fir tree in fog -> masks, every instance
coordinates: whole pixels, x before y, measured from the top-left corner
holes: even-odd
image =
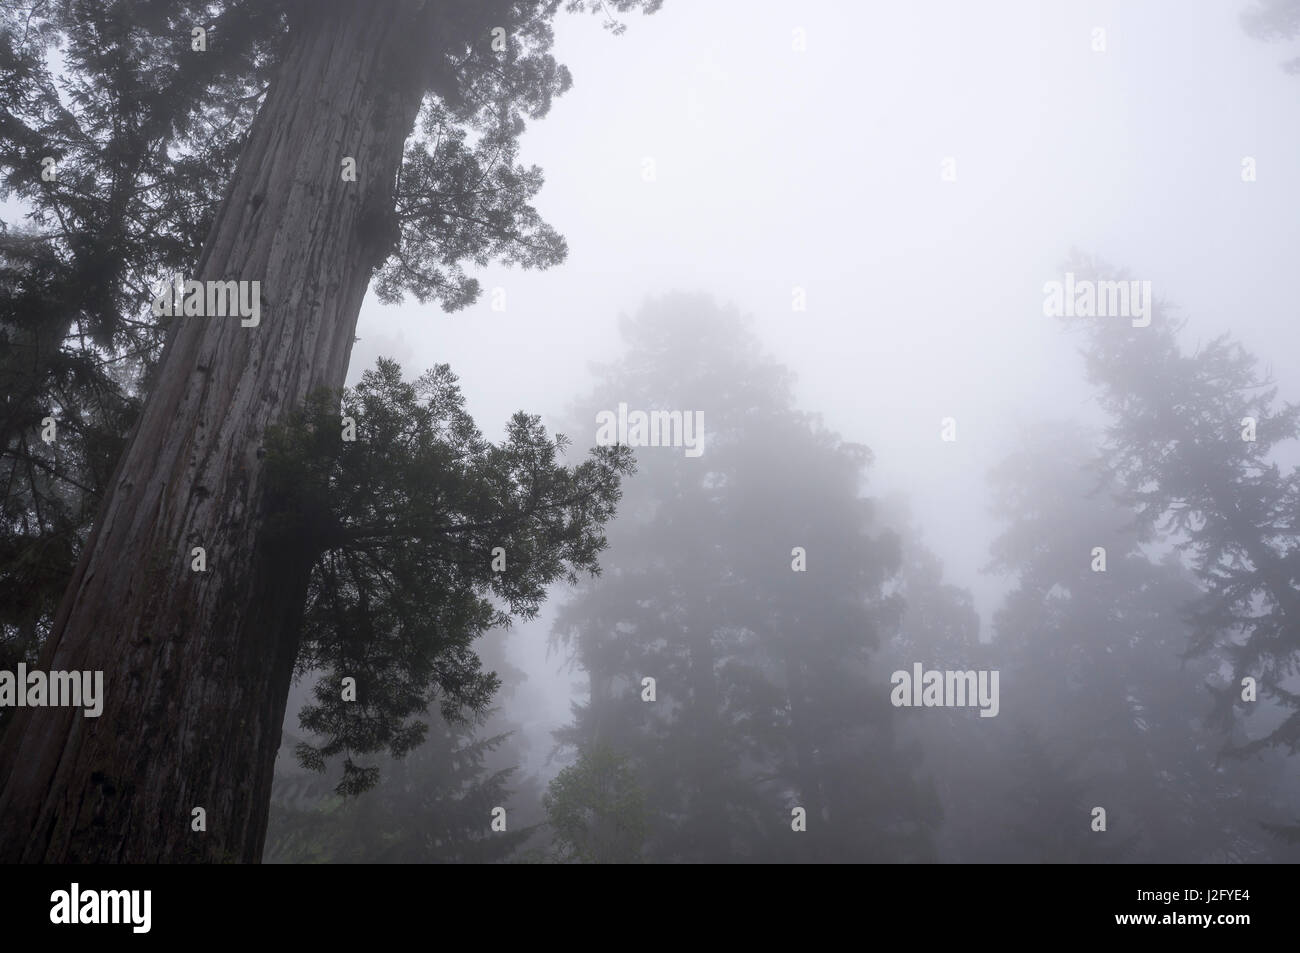
[[[876,522],[864,486],[871,453],[844,442],[792,403],[787,372],[765,356],[739,316],[700,297],[680,295],[654,299],[624,325],[629,357],[609,370],[576,419],[590,423],[600,410],[618,407],[702,412],[707,436],[705,453],[693,459],[677,447],[639,447],[638,468],[611,531],[604,575],[563,607],[554,630],[589,679],[590,694],[560,738],[582,753],[600,745],[626,758],[645,796],[648,825],[644,858],[659,861],[844,861],[925,859],[931,855],[929,832],[936,819],[936,802],[895,740],[895,718],[872,656],[900,607],[884,590],[899,568],[899,541]],[[806,813],[806,831],[793,830],[795,808]]]
[[[1005,828],[1022,832],[1006,859],[1186,862],[1271,859],[1275,843],[1259,824],[1277,817],[1284,773],[1277,757],[1227,772],[1215,758],[1224,738],[1209,725],[1205,684],[1219,669],[1217,657],[1185,658],[1192,635],[1186,608],[1200,595],[1195,579],[1172,552],[1141,547],[1135,512],[1120,502],[1087,430],[1067,423],[1045,422],[1025,432],[1022,444],[993,471],[995,508],[1005,527],[992,546],[992,569],[1011,575],[1017,583],[995,615],[992,650],[1002,659],[1005,690],[1021,700],[1002,729],[1026,732],[1024,762],[1008,764],[1003,778],[1005,803],[1016,807]],[[1109,838],[1099,842],[1079,820],[1095,805],[1107,808]],[[1014,753],[1017,741],[1009,736],[1005,742]]]
[[[1186,15],[1175,0],[1131,4],[815,4],[751,0],[12,0],[0,15],[0,859],[28,861],[519,864],[774,863],[1259,864],[1300,860],[1300,363],[1293,298],[1300,134],[1294,121],[1300,0],[1228,0]],[[102,676],[101,711],[49,691],[58,672]],[[248,288],[249,314],[205,309],[224,282]],[[195,311],[181,303],[186,278],[209,288]]]

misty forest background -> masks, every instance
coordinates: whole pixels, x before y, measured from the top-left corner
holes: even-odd
[[[1047,15],[1003,3],[988,31],[950,4],[871,13],[810,4],[807,51],[790,51],[794,14],[780,4],[718,4],[706,12],[669,1],[557,17],[555,45],[575,84],[535,126],[463,129],[453,108],[424,104],[397,194],[401,250],[375,270],[343,393],[316,393],[264,435],[272,530],[298,537],[317,529],[262,858],[268,862],[1295,862],[1300,856],[1300,368],[1294,297],[1297,139],[1276,142],[1258,182],[1241,181],[1239,157],[1267,151],[1261,137],[1186,172],[1195,149],[1148,159],[1206,205],[1196,257],[1173,218],[1154,231],[1110,211],[1052,218],[1050,203],[1110,149],[1138,166],[1141,151],[1061,125],[1042,135],[1074,158],[1057,166],[1025,147],[941,181],[937,140],[920,145],[915,189],[956,190],[1003,161],[1005,178],[982,201],[910,221],[868,184],[908,166],[896,115],[858,117],[874,97],[916,96],[915,114],[947,82],[950,118],[963,110],[959,78],[1013,49],[1073,43],[1060,74],[1122,67],[1125,37],[1189,30],[1182,7],[1165,3],[1126,33],[1118,8]],[[0,392],[0,484],[0,670],[36,663],[162,356],[169,326],[148,313],[159,280],[194,273],[270,78],[285,14],[279,3],[13,2],[0,11]],[[1244,120],[1265,128],[1295,127],[1300,2],[1221,3],[1187,56],[1141,66],[1168,98],[1217,43],[1274,96]],[[1040,285],[1069,271],[1079,279],[1157,278],[1153,320],[1043,317]],[[1000,711],[892,708],[889,674],[919,661],[928,668],[1000,671]],[[596,414],[619,406],[704,412],[704,455],[666,446],[594,451]],[[1181,251],[1201,276],[1242,245],[1268,281],[1240,282],[1231,263],[1216,267],[1230,304],[1144,258],[1146,242]],[[926,70],[958,69],[930,88],[853,75],[884,46],[882,16]],[[1033,267],[954,264],[969,249],[1010,260],[1021,246],[980,229],[1014,229],[1036,217]],[[148,39],[187,22],[216,22],[208,52]],[[640,113],[684,115],[671,145],[636,130]],[[642,56],[690,77],[686,97],[666,78],[659,106]],[[1175,186],[1157,176],[1118,193],[1132,207]],[[1284,226],[1258,239],[1235,202]],[[1125,79],[1111,74],[1080,86],[1105,100]],[[752,69],[785,93],[752,88],[740,64],[748,47]],[[1108,51],[1089,50],[1094,21],[1112,23]],[[535,521],[536,501],[502,500],[527,483],[545,500]],[[356,419],[357,441],[339,442],[339,414]],[[416,544],[375,527],[425,527]],[[58,179],[42,179],[41,156],[58,155]],[[980,301],[981,268],[1003,295]],[[664,257],[619,235],[653,235]],[[507,573],[491,569],[492,547],[505,546]],[[791,831],[791,808],[807,810],[807,831]],[[728,166],[751,192],[725,191]],[[340,697],[345,676],[360,685],[356,702]],[[1092,830],[1093,807],[1106,808],[1106,832]],[[827,101],[800,119],[800,96]],[[952,42],[973,59],[945,63]],[[52,414],[59,439],[40,439]]]

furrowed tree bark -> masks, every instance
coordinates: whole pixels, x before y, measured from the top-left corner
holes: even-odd
[[[390,250],[394,179],[424,91],[419,40],[428,38],[429,8],[418,0],[384,4],[382,14],[367,0],[333,0],[309,4],[290,31],[279,70],[247,143],[193,279],[261,281],[261,325],[243,328],[237,317],[175,317],[157,380],[111,485],[37,666],[43,670],[103,670],[104,708],[100,718],[86,718],[79,708],[19,708],[0,746],[0,860],[35,862],[259,861],[265,835],[273,765],[279,744],[311,554],[290,544],[270,545],[263,531],[262,433],[314,389],[343,386],[359,309],[373,268]],[[205,547],[208,572],[191,571],[191,549]],[[356,158],[357,182],[340,180],[344,156]],[[206,833],[192,830],[192,810],[206,810]]]

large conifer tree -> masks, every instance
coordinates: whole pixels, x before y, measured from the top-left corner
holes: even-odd
[[[933,796],[916,781],[914,762],[895,742],[888,674],[873,663],[874,652],[896,621],[898,605],[884,593],[899,564],[898,540],[874,521],[871,501],[861,495],[870,451],[844,442],[794,405],[786,371],[763,357],[744,320],[704,299],[680,294],[654,300],[624,326],[630,356],[608,374],[580,411],[579,425],[592,426],[598,412],[627,408],[704,414],[704,453],[692,458],[680,445],[637,448],[638,471],[611,532],[605,574],[562,609],[555,629],[589,677],[590,693],[561,739],[583,751],[606,749],[627,761],[646,800],[646,859],[662,861],[859,861],[928,858],[928,830],[935,820]],[[792,830],[794,808],[805,810],[807,831]],[[655,678],[655,701],[644,701],[646,677]]]
[[[55,294],[69,267],[89,269],[77,303],[105,349],[122,346],[112,322],[147,319],[149,283],[182,264],[187,279],[260,282],[260,322],[253,328],[231,319],[174,318],[129,443],[119,458],[39,657],[42,668],[105,671],[104,716],[92,721],[69,709],[23,709],[0,739],[0,848],[8,859],[97,861],[259,858],[273,768],[314,550],[270,540],[264,435],[314,392],[342,386],[360,304],[374,275],[385,298],[406,290],[453,308],[473,299],[478,287],[460,264],[495,257],[526,266],[552,265],[563,256],[563,242],[529,206],[541,175],[516,163],[518,135],[570,82],[549,52],[554,14],[588,7],[582,0],[399,0],[378,17],[368,1],[202,4],[171,0],[101,4],[67,0],[5,13],[3,81],[17,96],[2,118],[7,182],[35,192],[45,156],[62,157],[71,142],[109,142],[106,107],[127,118],[130,132],[102,162],[75,160],[48,215],[60,225],[33,240],[46,278],[13,277],[12,293]],[[239,148],[216,211],[197,209],[195,222],[170,220],[167,155],[193,178],[202,178],[206,120],[225,108],[234,129],[215,148]],[[169,232],[200,253],[145,256],[129,285],[94,244],[126,238],[165,246]],[[68,310],[51,303],[51,324],[18,327],[20,342],[38,357],[59,346]],[[60,103],[46,47],[62,38],[67,71],[88,90],[69,110]],[[120,205],[65,222],[58,215],[74,198],[117,187],[121,162]],[[60,362],[45,359],[30,370],[34,404]],[[206,836],[192,837],[189,812],[200,805],[208,812]],[[655,8],[658,0],[607,0],[596,9]],[[251,99],[212,104],[207,95],[252,87]],[[206,573],[190,572],[195,546],[206,549]],[[245,131],[240,104],[258,107]]]

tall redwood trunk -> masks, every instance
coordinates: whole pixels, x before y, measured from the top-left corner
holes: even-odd
[[[365,0],[312,2],[291,32],[279,71],[256,121],[194,278],[262,281],[261,326],[243,328],[238,317],[176,317],[157,381],[112,483],[40,660],[41,670],[103,670],[105,703],[97,720],[70,708],[20,708],[0,747],[0,859],[54,862],[258,861],[264,841],[271,779],[297,644],[297,628],[311,554],[269,549],[262,533],[264,481],[259,450],[265,428],[317,387],[343,385],[358,312],[373,268],[384,255],[385,215],[391,220],[393,183],[421,98],[418,43],[427,13],[419,0],[377,6]],[[341,181],[342,157],[356,158],[357,182]],[[190,551],[206,548],[207,573],[192,572]],[[192,810],[206,810],[206,832],[192,831]]]

